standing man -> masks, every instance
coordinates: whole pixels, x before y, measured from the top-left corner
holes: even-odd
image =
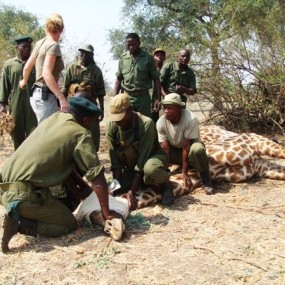
[[[163,65],[166,58],[166,52],[165,50],[161,48],[158,48],[154,50],[153,55],[154,60],[157,68],[159,70],[157,71],[161,71]]]
[[[166,52],[162,48],[158,48],[154,50],[153,55],[154,60],[158,71],[160,72],[166,58]],[[159,109],[154,110],[154,105],[157,97],[155,88],[153,88],[152,91],[152,112],[151,117],[155,123],[156,123],[158,119],[161,114],[159,113],[161,113]]]
[[[144,116],[139,113],[133,112],[128,95],[125,92],[112,98],[110,102],[109,109],[110,113],[106,128],[106,133],[113,177],[120,182],[123,192],[131,191],[131,210],[137,209],[137,203],[135,196],[138,189],[145,184],[159,186],[162,193],[162,204],[169,206],[173,204],[174,200],[173,189],[172,185],[169,180],[168,163],[167,155],[160,147],[158,141],[154,122],[148,117]]]
[[[193,95],[197,92],[196,85],[196,78],[194,73],[192,69],[188,65],[190,58],[190,51],[187,49],[181,49],[178,56],[178,61],[174,62],[164,65],[161,70],[161,78],[160,76],[161,84],[161,91],[163,97],[170,93],[176,93],[180,95],[182,102],[186,103],[187,99],[186,95]]]
[[[193,166],[200,174],[202,185],[207,195],[208,194],[214,194],[214,189],[210,179],[209,165],[205,147],[201,141],[200,136],[198,120],[193,113],[188,110],[184,109],[185,103],[181,101],[180,95],[175,93],[171,93],[166,95],[162,103],[164,114],[158,121],[156,125],[158,133],[158,139],[162,148],[168,155],[170,163],[177,165],[182,165],[182,176],[185,187],[191,188],[192,183],[188,173],[189,165]]]
[[[99,116],[98,120],[94,120],[94,123],[91,128],[91,134],[97,151],[99,150],[100,142],[100,129],[99,122],[103,120],[104,116],[104,96],[106,95],[104,81],[101,69],[97,66],[94,60],[94,50],[93,46],[89,44],[85,44],[79,48],[79,59],[71,64],[67,69],[64,82],[64,87],[63,92],[65,96],[73,96],[77,92],[87,92],[91,94],[93,98],[93,103],[97,104],[99,100],[99,106],[101,111],[101,115]]]
[[[11,134],[14,145],[14,149],[16,150],[37,125],[37,120],[30,104],[30,96],[32,92],[31,88],[35,80],[35,70],[33,69],[29,78],[27,85],[24,89],[19,89],[19,83],[22,78],[24,65],[30,56],[32,48],[31,46],[32,38],[27,36],[18,38],[15,40],[18,56],[15,57],[5,62],[1,78],[0,101],[0,112],[7,112],[7,104],[9,107],[9,111],[13,116],[15,123],[15,127]]]
[[[95,117],[100,114],[99,108],[87,99],[80,97],[74,97],[69,100],[69,112],[56,112],[42,122],[8,160],[2,171],[2,183],[0,183],[0,202],[6,209],[3,225],[2,252],[7,253],[9,249],[8,244],[12,237],[18,232],[22,234],[31,235],[39,234],[50,237],[55,237],[70,233],[77,228],[77,222],[70,209],[61,201],[53,196],[49,188],[55,185],[60,185],[64,183],[76,168],[91,184],[93,190],[98,197],[104,220],[110,220],[117,216],[114,212],[110,212],[108,198],[108,188],[104,173],[104,167],[99,161],[89,130]]]
[[[114,90],[116,95],[122,90],[128,94],[133,110],[151,118],[151,100],[149,92],[149,89],[154,88],[157,96],[154,106],[155,111],[159,109],[159,104],[161,100],[161,88],[159,78],[159,73],[156,67],[153,57],[148,53],[140,48],[141,41],[137,33],[129,33],[126,38],[126,47],[128,51],[122,55],[119,60],[118,70],[116,74],[116,78]]]

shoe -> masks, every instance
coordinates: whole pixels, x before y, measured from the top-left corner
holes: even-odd
[[[14,219],[6,214],[5,213],[3,224],[3,232],[1,248],[3,253],[7,253],[9,251],[9,247],[8,245],[13,236],[17,234],[19,226],[19,222],[18,222]]]
[[[174,198],[173,187],[171,183],[172,182],[168,182],[164,184],[163,183],[162,190],[162,199],[161,203],[166,206],[170,206],[174,204]]]
[[[201,172],[200,175],[202,182],[202,186],[207,195],[211,195],[215,193],[215,191],[210,179],[210,174],[207,170],[206,172]]]
[[[214,187],[213,186],[211,182],[206,182],[208,183],[202,183],[202,186],[204,190],[207,195],[211,195],[215,193]]]

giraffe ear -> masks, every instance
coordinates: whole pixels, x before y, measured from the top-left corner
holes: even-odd
[[[104,226],[104,231],[112,237],[115,241],[119,241],[121,239],[122,235],[123,234],[125,230],[125,226],[122,219],[115,218],[111,220],[106,220],[105,227]]]

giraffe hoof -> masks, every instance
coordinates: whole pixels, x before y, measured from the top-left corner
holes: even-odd
[[[119,241],[121,238],[125,230],[125,226],[122,219],[115,218],[111,220],[106,220],[105,227],[104,226],[104,231],[112,237],[115,241]]]

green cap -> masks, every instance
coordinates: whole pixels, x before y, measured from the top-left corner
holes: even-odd
[[[94,49],[92,45],[90,44],[87,44],[83,45],[77,50],[81,51],[82,50],[83,51],[92,52],[93,54],[94,50]]]
[[[87,99],[82,97],[72,97],[68,100],[69,104],[69,110],[77,115],[94,117],[99,116],[101,113],[100,109],[98,108],[96,104],[93,103]]]
[[[18,44],[17,45],[23,42],[27,42],[31,43],[33,40],[31,37],[27,36],[19,36],[21,37],[16,38],[14,42],[16,43],[14,44]]]

